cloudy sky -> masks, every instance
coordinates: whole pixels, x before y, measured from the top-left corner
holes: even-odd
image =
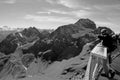
[[[0,26],[6,26],[4,25],[11,27],[24,27],[35,26],[39,28],[56,28],[61,25],[67,24],[74,23],[81,18],[88,18],[94,21],[98,25],[103,25],[108,26],[117,31],[117,32],[120,31],[120,0],[0,0]]]

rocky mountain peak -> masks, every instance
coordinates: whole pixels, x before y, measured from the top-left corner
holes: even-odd
[[[92,20],[88,19],[79,19],[75,24],[81,27],[92,29],[96,29],[96,25]]]
[[[73,33],[75,37],[75,35],[79,36],[77,38],[82,35],[85,34],[87,34],[92,31],[96,29],[97,29],[96,26],[96,25],[92,20],[88,19],[79,19],[75,24],[71,24],[65,25],[58,27],[55,31],[50,34],[50,37],[52,37],[52,39],[57,39],[55,38],[60,39],[66,38],[67,41],[71,41],[73,38]]]
[[[32,36],[36,36],[40,34],[39,30],[34,27],[30,27],[25,29],[21,32],[24,36],[28,37]]]

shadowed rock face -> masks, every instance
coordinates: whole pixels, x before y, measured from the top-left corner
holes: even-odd
[[[7,54],[13,53],[17,47],[17,44],[12,40],[15,40],[17,38],[13,35],[11,34],[7,36],[6,39],[3,40],[0,44],[0,52]]]

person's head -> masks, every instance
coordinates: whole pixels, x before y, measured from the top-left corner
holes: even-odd
[[[107,30],[106,29],[102,29],[101,32],[102,35],[106,35],[109,34]]]

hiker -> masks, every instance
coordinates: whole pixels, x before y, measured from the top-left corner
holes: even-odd
[[[102,40],[102,45],[107,48],[107,59],[104,59],[102,60],[103,68],[104,71],[106,73],[102,75],[105,76],[109,78],[110,78],[109,73],[110,73],[112,79],[114,76],[114,71],[111,71],[109,67],[109,65],[111,62],[111,52],[115,50],[116,49],[115,40],[116,39],[113,35],[115,34],[109,34],[107,30],[106,29],[102,29],[101,32],[101,33],[98,37],[101,42]]]

